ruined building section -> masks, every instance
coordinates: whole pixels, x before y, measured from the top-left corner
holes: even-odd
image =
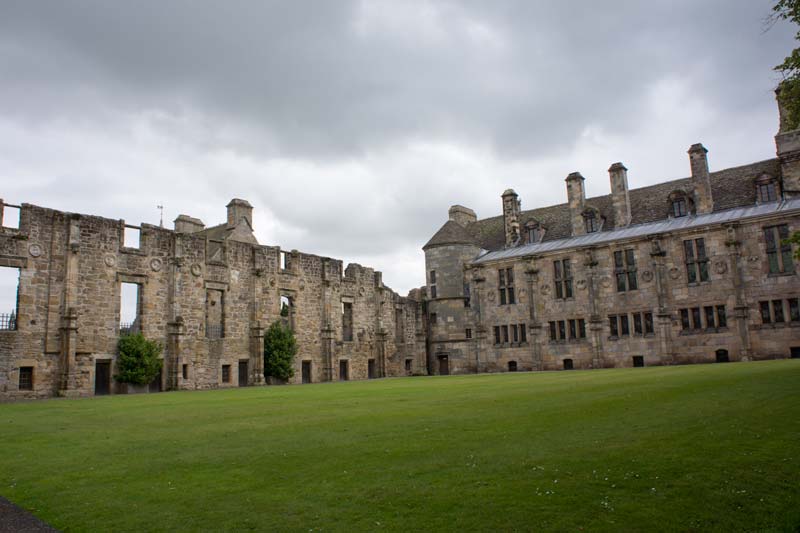
[[[800,268],[786,237],[800,230],[800,130],[788,130],[783,119],[776,141],[777,158],[719,171],[709,170],[708,149],[697,143],[688,148],[688,177],[636,189],[628,188],[628,169],[619,161],[609,167],[610,195],[585,198],[585,178],[577,171],[565,177],[567,203],[522,211],[519,195],[510,189],[501,194],[501,216],[478,220],[465,206],[452,207],[449,219],[425,246],[430,333],[429,372],[434,374],[619,367],[800,357]]]
[[[383,284],[380,272],[353,263],[345,268],[339,260],[257,244],[252,227],[252,205],[236,198],[228,204],[227,222],[207,229],[202,221],[183,214],[176,219],[173,231],[152,225],[128,226],[124,221],[67,213],[22,203],[18,228],[0,228],[0,267],[19,269],[18,303],[12,320],[0,318],[0,394],[7,398],[87,395],[125,392],[125,386],[115,383],[118,338],[127,333],[140,332],[164,345],[162,374],[150,385],[150,390],[199,389],[263,384],[264,331],[277,319],[294,329],[298,345],[293,383],[361,379],[426,373],[426,323],[419,289],[402,298]],[[121,292],[136,294],[135,319],[121,322]],[[138,239],[126,242],[126,233],[138,234]]]

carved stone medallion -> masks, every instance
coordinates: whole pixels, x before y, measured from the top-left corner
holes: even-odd
[[[276,283],[276,281],[274,277],[269,279],[269,286],[271,287],[275,287]]]
[[[581,279],[576,282],[576,286],[579,290],[583,290],[586,289],[587,285],[587,280],[583,279]]]
[[[643,272],[642,273],[642,281],[646,282],[647,283],[651,282],[653,278],[653,274],[651,271],[647,270]]]
[[[196,263],[191,266],[190,270],[193,276],[197,277],[201,275],[202,273],[202,266]]]
[[[550,286],[546,284],[542,284],[540,287],[540,292],[544,295],[548,295],[550,292]]]
[[[716,273],[721,275],[726,273],[728,268],[727,263],[724,261],[717,261],[714,265],[714,269]]]
[[[495,292],[493,291],[489,291],[487,295],[487,297],[490,302],[494,302],[495,300]]]
[[[363,287],[360,287],[358,293],[361,297],[362,296],[365,294],[365,291]]]
[[[112,255],[106,255],[104,258],[104,264],[108,267],[114,267],[116,263],[116,257]]]
[[[672,267],[669,271],[669,275],[671,279],[676,280],[681,277],[680,276],[680,270],[676,267]]]
[[[155,272],[159,272],[162,268],[163,264],[162,260],[159,258],[152,258],[149,264],[151,269]]]
[[[42,247],[38,244],[34,243],[29,245],[28,249],[29,253],[32,257],[37,257],[41,256],[42,252]]]
[[[601,286],[606,289],[611,287],[612,283],[612,282],[611,278],[606,276],[602,278],[601,282]]]

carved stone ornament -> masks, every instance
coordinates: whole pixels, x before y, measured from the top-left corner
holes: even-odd
[[[587,281],[585,279],[581,279],[576,282],[576,287],[580,290],[582,290],[586,289],[587,285]]]
[[[612,284],[612,281],[610,277],[604,276],[601,281],[601,286],[604,288],[610,288]]]
[[[365,291],[363,287],[360,287],[358,293],[361,297],[362,296],[365,294]]]
[[[669,271],[669,275],[672,280],[676,280],[680,278],[680,270],[676,267],[672,267]]]
[[[727,263],[724,261],[717,261],[714,265],[714,269],[716,273],[721,275],[726,273],[728,268]]]
[[[301,281],[299,285],[299,290],[303,291],[305,288],[305,283]]]
[[[202,266],[196,263],[191,266],[190,270],[193,276],[197,277],[201,275],[202,273]]]
[[[163,264],[162,260],[159,258],[152,258],[149,264],[151,269],[155,272],[159,272],[162,268]]]
[[[28,249],[29,253],[32,257],[37,257],[41,256],[42,252],[42,247],[38,244],[34,243],[29,245]]]
[[[523,297],[525,296],[527,292],[526,289],[523,288],[519,290],[518,295],[519,297]]]
[[[653,274],[651,271],[647,270],[642,272],[642,276],[641,277],[643,281],[647,283],[651,282],[653,278]]]
[[[542,284],[540,288],[540,292],[544,295],[546,295],[550,293],[550,286],[546,284]]]
[[[494,291],[490,291],[487,296],[487,297],[490,302],[494,302],[495,300],[495,293]]]
[[[269,279],[269,286],[271,287],[275,287],[276,283],[276,281],[274,277]]]
[[[115,256],[111,255],[106,255],[104,258],[104,264],[108,267],[114,267],[116,264],[116,260]]]
[[[754,263],[758,261],[759,259],[759,257],[754,255],[752,257],[751,255],[748,259],[749,262]]]
[[[338,292],[340,290],[340,286],[337,282],[333,287],[336,292]]]

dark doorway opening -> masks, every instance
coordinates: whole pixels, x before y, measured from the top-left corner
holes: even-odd
[[[729,362],[729,355],[727,350],[723,349],[718,349],[715,354],[717,364],[718,363],[724,363]]]
[[[439,375],[449,375],[449,359],[448,355],[441,355],[438,357],[439,361]]]
[[[238,383],[239,387],[246,387],[248,384],[248,360],[241,360],[238,364]]]
[[[632,357],[633,363],[633,367],[644,367],[644,360],[643,356],[639,355],[640,356],[634,356]]]
[[[790,350],[790,357],[794,359],[800,359],[800,347],[791,347]]]
[[[301,369],[302,379],[302,384],[307,384],[312,382],[312,373],[311,375],[312,367],[312,361],[302,361]]]
[[[571,359],[564,359],[563,362],[563,369],[566,370],[573,370],[574,366],[573,365],[573,360]]]
[[[516,372],[517,370],[517,362],[515,361],[509,361],[508,364],[508,371],[511,372]]]
[[[111,363],[112,362],[106,360],[104,361],[96,361],[95,376],[95,395],[106,395],[110,394]]]
[[[148,388],[148,392],[162,392],[162,373],[161,369],[154,379],[149,383]]]
[[[339,365],[339,381],[345,381],[349,380],[349,362],[346,360],[340,360]]]
[[[376,377],[375,360],[373,359],[369,359],[368,362],[368,379],[373,379]]]

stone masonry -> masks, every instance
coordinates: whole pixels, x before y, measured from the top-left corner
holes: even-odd
[[[113,382],[120,327],[120,295],[123,282],[137,285],[139,297],[137,319],[129,327],[164,345],[162,375],[150,386],[150,390],[197,389],[263,384],[263,334],[272,321],[282,320],[292,326],[298,342],[293,383],[417,374],[426,372],[425,315],[419,289],[402,298],[383,284],[380,272],[353,263],[345,268],[339,260],[258,244],[252,230],[252,206],[236,198],[229,203],[226,223],[208,228],[199,220],[182,214],[176,219],[174,231],[153,225],[127,226],[125,221],[63,212],[22,203],[19,228],[0,228],[0,266],[19,269],[20,279],[15,323],[0,329],[0,397],[11,398],[73,396],[125,392],[125,386]],[[125,247],[125,229],[140,232],[139,247]],[[351,325],[347,336],[342,330],[346,321]],[[282,302],[289,304],[282,317]]]

